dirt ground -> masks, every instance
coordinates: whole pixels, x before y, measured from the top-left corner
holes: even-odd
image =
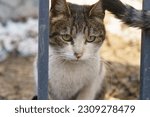
[[[105,99],[138,99],[139,95],[140,77],[140,42],[139,40],[129,41],[120,40],[120,38],[116,36],[112,35],[109,35],[109,37],[113,37],[112,39],[106,40],[104,44],[101,52],[102,56],[103,57],[106,64],[107,71],[106,80],[106,90]]]
[[[0,99],[31,99],[34,93],[34,87],[33,72],[33,67],[32,65],[33,61],[33,57],[25,58],[20,57],[16,56],[12,55],[14,56],[11,56],[7,59],[4,62],[0,63]]]
[[[112,38],[107,39],[103,45],[101,52],[100,52],[102,56],[103,60],[102,60],[106,65],[107,70],[106,81],[106,88],[105,99],[138,99],[139,95],[139,77],[140,49],[140,41],[125,41],[116,36],[112,35],[107,35]],[[33,63],[34,57],[23,58],[15,55],[10,55],[10,57],[3,62],[0,63],[0,99],[25,99],[30,100],[34,94],[34,89],[35,85],[33,75]]]

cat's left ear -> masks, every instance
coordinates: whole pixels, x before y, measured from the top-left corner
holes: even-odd
[[[103,19],[105,15],[105,10],[103,9],[102,0],[99,0],[98,2],[91,6],[90,13],[89,11],[89,16],[101,17],[99,18]]]

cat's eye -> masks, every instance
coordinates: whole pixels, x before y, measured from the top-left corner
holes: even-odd
[[[89,42],[90,43],[95,41],[97,37],[95,36],[91,36],[85,40],[87,41],[85,42]]]
[[[61,35],[63,40],[68,42],[72,41],[72,37],[68,34],[63,34],[65,35]]]

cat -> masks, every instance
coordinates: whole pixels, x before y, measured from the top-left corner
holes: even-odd
[[[150,28],[150,11],[146,10],[148,11],[144,10],[138,10],[131,6],[126,4],[127,5],[123,4],[120,0],[102,0],[103,8],[104,9],[109,11],[113,14],[119,19],[120,19],[126,24],[129,26],[133,27],[137,27],[142,29],[149,30]]]
[[[105,9],[111,12],[118,18],[128,25],[134,27],[138,27],[142,29],[150,29],[150,11],[143,11],[137,10],[132,7],[128,5],[124,5],[121,1],[117,0],[100,0],[96,3],[92,5],[78,5],[66,2],[66,0],[52,0],[50,14],[50,27],[49,50],[49,99],[59,100],[76,99],[89,100],[98,99],[100,93],[102,95],[105,73],[105,67],[99,56],[99,50],[102,45],[105,38],[106,33],[104,23]],[[36,85],[37,83],[37,76],[36,78]],[[35,96],[34,99],[38,99]]]
[[[66,2],[66,0],[53,0],[51,4],[50,17],[50,31],[49,36],[50,34],[49,43],[49,99],[56,100],[66,100],[70,99],[85,100],[90,100],[97,99],[101,93],[105,74],[105,67],[99,56],[99,50],[102,44],[105,39],[105,27],[103,21],[105,14],[103,10],[101,0],[95,4],[91,5],[78,5]],[[36,85],[37,83],[37,76],[36,78]],[[36,97],[33,98],[36,99]],[[36,65],[35,68],[36,70]]]

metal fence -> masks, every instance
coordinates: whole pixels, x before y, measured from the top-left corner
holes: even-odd
[[[48,47],[49,41],[48,43],[49,37],[49,0],[40,0],[39,5],[39,40],[38,44],[39,42],[38,53],[38,99],[41,100],[47,100],[48,98]]]
[[[144,100],[143,99],[147,100],[145,99],[150,99],[150,31],[146,30],[143,30],[142,34],[142,38],[141,53],[141,80],[140,84],[141,82],[140,91],[140,99]],[[143,10],[150,10],[150,0],[144,0],[143,3]]]
[[[39,39],[38,58],[38,99],[41,100],[47,100],[48,98],[48,48],[49,30],[49,0],[40,0],[39,5]],[[140,99],[150,99],[150,31],[144,30],[143,31],[142,35],[141,60],[141,76],[140,95]],[[146,10],[150,10],[150,0],[144,0],[143,3],[143,9]]]

